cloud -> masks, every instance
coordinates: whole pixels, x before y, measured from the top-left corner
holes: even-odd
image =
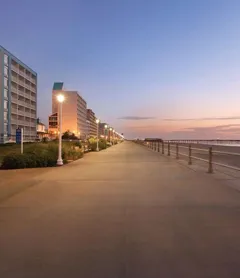
[[[124,116],[117,119],[126,120],[146,120],[155,119],[155,117],[146,117],[132,116]]]
[[[195,127],[185,128],[181,130],[173,131],[166,134],[169,140],[170,139],[212,139],[216,138],[227,139],[237,139],[239,138],[240,130],[240,124],[229,124],[227,125],[222,125],[206,127]]]
[[[240,116],[236,116],[234,117],[221,117],[199,118],[184,118],[168,119],[163,119],[163,121],[170,121],[174,122],[181,121],[203,121],[220,120],[239,120],[240,118]]]
[[[236,130],[235,131],[240,129],[240,124],[229,124],[227,125],[223,125],[207,127],[195,127],[185,128],[185,130],[192,131],[209,131],[226,132],[231,132],[232,130]]]
[[[130,130],[137,129],[143,130],[146,129],[155,129],[159,126],[153,125],[147,125],[143,126],[131,126],[125,127]]]

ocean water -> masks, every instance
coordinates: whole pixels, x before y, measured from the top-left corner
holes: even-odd
[[[240,141],[239,143],[237,142],[223,142],[225,141],[219,142],[213,142],[215,141],[211,142],[209,141],[203,142],[205,141],[201,142],[203,141],[196,142],[198,141],[194,142],[191,142],[196,144],[198,144],[196,143],[207,145],[223,146],[229,146],[236,147],[240,147]]]
[[[236,147],[240,147],[240,144],[232,143],[234,144],[228,143],[230,144],[226,143],[213,143],[210,145],[223,146],[229,146]]]

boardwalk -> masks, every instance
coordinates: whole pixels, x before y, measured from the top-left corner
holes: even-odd
[[[52,169],[28,179],[35,185],[0,203],[0,278],[66,278],[159,278],[163,277],[192,278],[230,278],[240,277],[240,193],[209,175],[195,172],[169,159],[133,143],[127,142],[99,153],[91,153],[81,160],[62,168]]]

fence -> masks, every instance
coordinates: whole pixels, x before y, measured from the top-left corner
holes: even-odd
[[[240,153],[233,152],[219,151],[213,149],[215,148],[211,146],[204,148],[198,148],[192,147],[192,144],[184,144],[167,142],[161,141],[155,142],[148,141],[150,142],[142,142],[142,144],[153,150],[162,154],[162,155],[167,154],[167,156],[171,156],[171,154],[174,154],[176,159],[180,159],[181,156],[187,158],[188,164],[191,165],[193,164],[193,160],[198,160],[207,163],[208,167],[207,172],[209,173],[213,173],[213,167],[214,165],[227,168],[233,170],[240,171],[240,167],[236,167],[231,165],[229,165],[220,161],[227,157],[234,157],[238,159],[234,162],[240,165]],[[194,155],[193,152],[202,153],[204,158]],[[213,159],[217,156],[223,156],[223,159]]]

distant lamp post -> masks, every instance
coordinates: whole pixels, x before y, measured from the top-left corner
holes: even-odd
[[[113,146],[115,143],[115,130],[113,128]]]
[[[107,140],[107,133],[108,125],[106,123],[104,127],[105,129],[105,133],[104,131],[105,135],[105,139]]]
[[[58,157],[57,164],[58,166],[62,166],[63,165],[62,154],[62,103],[63,103],[65,98],[64,97],[62,94],[60,94],[57,96],[57,100],[59,104],[59,144]]]
[[[97,146],[96,150],[98,153],[99,149],[99,124],[100,120],[98,119],[96,120],[97,126]]]
[[[109,130],[109,135],[110,143],[112,143],[111,136],[112,138],[111,134],[112,135],[111,133],[113,129],[110,127]]]

